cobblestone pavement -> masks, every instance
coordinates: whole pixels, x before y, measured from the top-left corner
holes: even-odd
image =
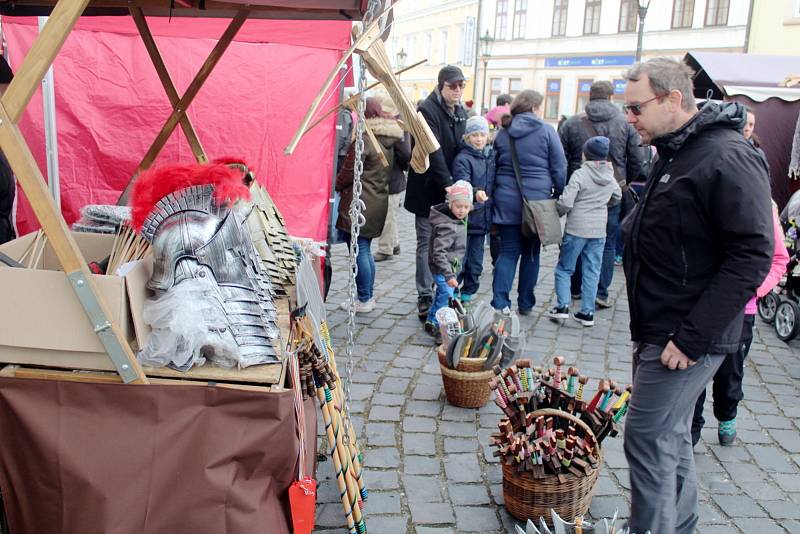
[[[370,493],[365,512],[368,531],[379,534],[412,533],[513,532],[514,520],[503,507],[501,469],[487,445],[501,414],[492,402],[480,409],[459,409],[446,403],[431,338],[423,332],[415,311],[413,217],[401,209],[401,255],[377,264],[376,291],[377,307],[372,313],[358,316],[351,410],[365,460],[365,479]],[[707,534],[724,533],[787,532],[800,533],[800,407],[797,396],[800,367],[798,341],[788,346],[776,338],[773,328],[756,319],[757,329],[745,372],[745,396],[737,417],[739,439],[733,448],[717,445],[716,424],[709,402],[706,407],[707,426],[694,453],[701,494],[699,533]],[[621,267],[617,271],[611,293],[614,307],[596,312],[596,326],[586,329],[571,320],[561,327],[549,321],[543,313],[554,297],[553,272],[557,251],[544,252],[533,315],[521,318],[528,337],[525,355],[540,363],[559,353],[592,378],[608,377],[624,383],[630,382],[630,350],[627,301],[624,294]],[[620,436],[604,441],[604,464],[590,511],[592,517],[609,517],[618,509],[623,517],[629,513],[628,470]],[[337,307],[346,297],[346,245],[333,246],[334,280],[327,306],[340,371],[344,376],[347,315]],[[316,532],[345,533],[344,517],[330,460],[318,464],[319,484]],[[479,296],[489,300],[492,270],[487,260]],[[325,439],[320,438],[319,451],[325,451]]]

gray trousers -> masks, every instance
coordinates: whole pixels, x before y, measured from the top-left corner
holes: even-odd
[[[433,278],[428,264],[429,248],[429,243],[431,232],[430,220],[426,217],[415,216],[415,226],[417,243],[416,250],[416,276],[415,280],[418,298],[432,298],[432,294]]]
[[[697,485],[690,431],[695,402],[724,360],[725,355],[706,355],[701,357],[696,364],[684,370],[671,371],[660,362],[663,346],[640,344],[633,353],[633,391],[624,430],[624,450],[630,469],[631,493],[631,513],[629,524],[631,532],[659,534],[692,534],[699,519]]]

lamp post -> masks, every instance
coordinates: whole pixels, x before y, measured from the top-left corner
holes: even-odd
[[[489,34],[488,29],[486,32],[480,39],[481,56],[484,66],[484,73],[482,85],[481,102],[482,110],[488,111],[488,106],[485,105],[485,94],[486,80],[488,76],[488,62],[491,56],[491,51],[495,38]]]
[[[405,67],[405,63],[407,58],[407,54],[402,47],[401,50],[396,53],[396,60],[398,69],[401,69]]]
[[[639,21],[638,28],[638,36],[635,60],[637,62],[641,62],[644,26],[645,20],[650,3],[651,0],[638,0],[638,17]]]

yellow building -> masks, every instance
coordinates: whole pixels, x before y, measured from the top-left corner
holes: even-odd
[[[478,8],[478,0],[403,0],[394,7],[395,18],[388,43],[387,50],[396,67],[411,65],[426,58],[426,63],[400,75],[400,81],[405,92],[413,102],[426,97],[436,87],[438,71],[446,64],[458,65],[464,72],[468,82],[464,92],[464,100],[472,100],[476,58],[476,35]]]
[[[795,55],[800,54],[800,0],[753,0],[752,13],[746,51],[750,53],[780,55]]]

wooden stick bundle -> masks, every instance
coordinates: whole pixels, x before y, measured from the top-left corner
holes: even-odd
[[[144,258],[150,253],[150,245],[145,238],[138,234],[127,224],[122,224],[115,238],[112,247],[107,269],[105,274],[114,274],[120,266],[126,263]]]

